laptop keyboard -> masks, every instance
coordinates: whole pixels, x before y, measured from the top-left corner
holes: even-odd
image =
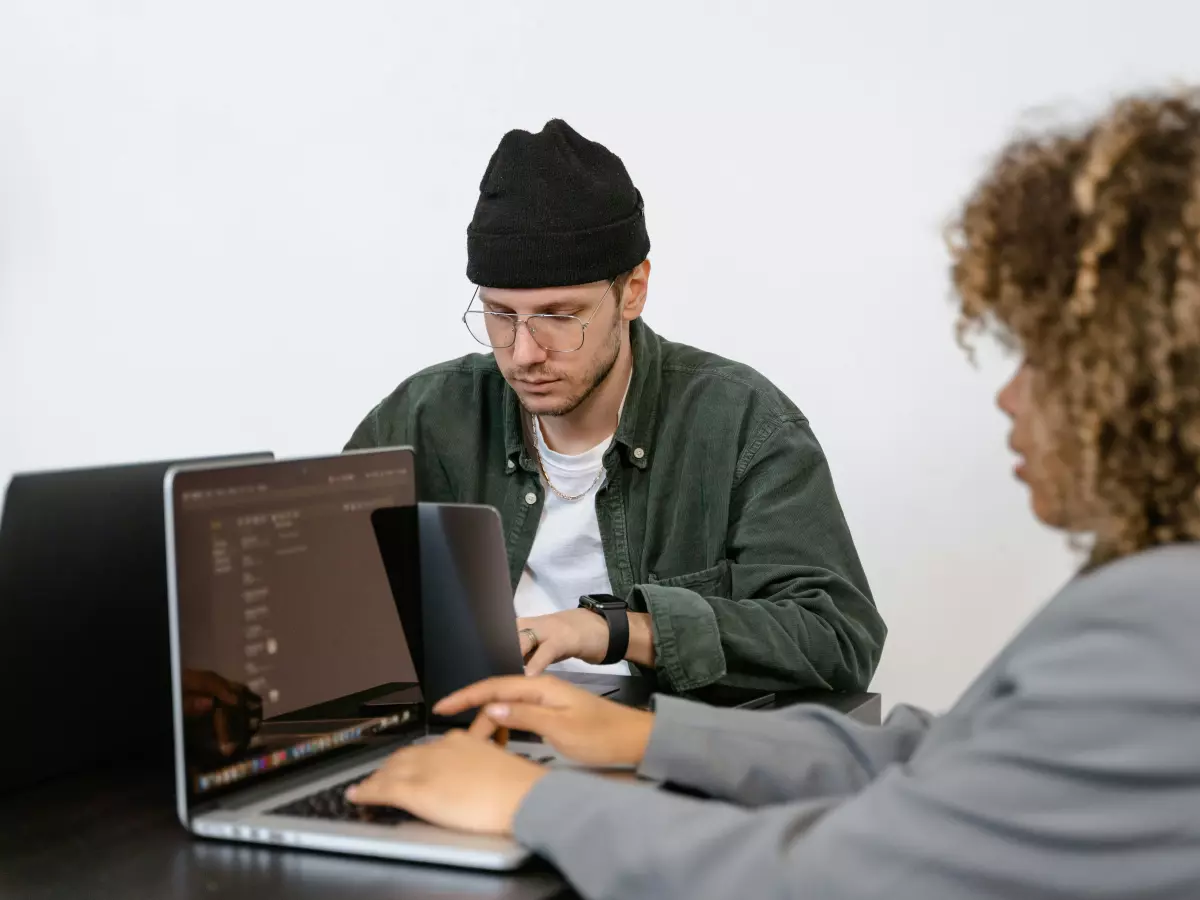
[[[363,822],[377,824],[394,824],[414,820],[414,816],[404,811],[386,806],[368,806],[351,803],[343,796],[348,787],[361,781],[362,777],[357,777],[302,798],[270,811],[271,814],[354,822]]]
[[[370,806],[351,803],[344,797],[346,789],[362,780],[364,776],[359,776],[269,811],[269,814],[342,821],[388,825],[417,820],[411,813],[387,806]],[[517,754],[542,765],[555,758],[549,755],[537,758],[524,754]]]

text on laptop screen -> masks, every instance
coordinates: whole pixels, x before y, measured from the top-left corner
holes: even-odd
[[[366,711],[361,703],[385,687],[415,681],[415,674],[369,517],[379,507],[413,508],[413,590],[417,591],[414,475],[410,450],[397,450],[176,473],[172,488],[175,567],[185,760],[192,794],[202,794],[347,747],[402,724],[405,717]]]

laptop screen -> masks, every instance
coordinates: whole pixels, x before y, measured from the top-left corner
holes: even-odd
[[[364,702],[416,679],[392,592],[388,581],[372,529],[370,513],[381,506],[411,509],[411,591],[420,592],[413,456],[409,449],[347,453],[340,456],[175,472],[170,487],[173,566],[184,765],[189,796],[196,799],[260,781],[263,777],[366,745],[375,736],[402,728],[408,719],[394,708],[386,713]]]

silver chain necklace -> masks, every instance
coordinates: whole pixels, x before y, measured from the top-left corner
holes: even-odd
[[[562,492],[552,483],[546,470],[540,450],[541,437],[540,422],[535,415],[532,421],[536,430],[534,436],[534,446],[538,467],[541,475],[552,492],[561,499],[568,502],[578,501],[588,495],[600,481],[604,474],[605,470],[602,462],[592,483],[582,493],[575,495],[569,495]]]

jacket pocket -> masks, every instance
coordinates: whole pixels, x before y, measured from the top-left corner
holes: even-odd
[[[649,583],[660,586],[685,588],[701,595],[729,597],[731,588],[730,565],[728,560],[722,559],[715,565],[699,571],[664,578],[660,578],[652,572],[648,577]]]

